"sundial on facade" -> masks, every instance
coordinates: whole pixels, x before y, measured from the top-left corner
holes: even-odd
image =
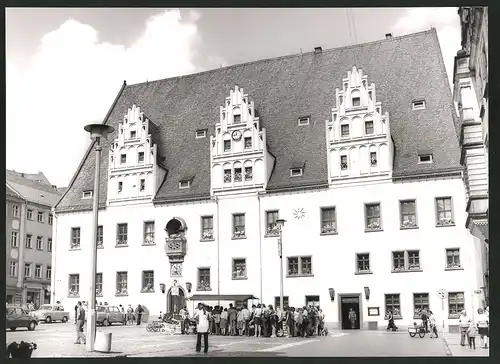
[[[296,220],[300,220],[304,218],[305,216],[305,210],[302,208],[298,208],[293,210],[293,215]]]

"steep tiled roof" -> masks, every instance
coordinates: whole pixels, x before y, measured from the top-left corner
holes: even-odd
[[[219,108],[236,84],[253,99],[263,127],[267,128],[267,144],[276,161],[268,186],[270,190],[308,186],[318,186],[327,184],[327,173],[325,120],[330,119],[336,87],[341,87],[342,79],[353,65],[363,69],[369,81],[376,83],[377,99],[382,102],[382,111],[390,113],[391,130],[395,146],[394,175],[433,172],[451,168],[460,170],[458,141],[454,131],[452,98],[435,29],[428,31],[365,44],[282,57],[243,64],[190,75],[127,86],[121,91],[104,122],[115,127],[134,103],[158,125],[161,142],[158,152],[166,158],[164,162],[169,172],[156,197],[156,201],[210,196],[209,138],[195,139],[195,130],[208,129],[209,134],[215,134],[215,125],[219,118]],[[92,201],[81,201],[82,189],[92,189],[95,158],[90,154],[82,165],[68,191],[58,206],[62,209],[91,207]],[[102,162],[100,203],[106,200],[108,147],[104,147]],[[433,152],[434,164],[417,165],[418,153],[424,150]],[[289,169],[298,162],[304,164],[303,176],[290,178]],[[194,176],[190,189],[178,189],[178,182],[187,175]],[[426,102],[426,110],[412,111],[412,101],[424,97]],[[297,127],[297,119],[302,116],[310,116],[310,125]]]
[[[9,188],[13,189],[17,193],[23,197],[27,201],[48,206],[55,206],[61,197],[61,194],[49,184],[51,183],[37,182],[30,178],[23,177],[20,173],[8,170],[6,170],[6,182]]]

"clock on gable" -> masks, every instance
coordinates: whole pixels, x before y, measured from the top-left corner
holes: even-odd
[[[232,136],[233,140],[237,141],[241,139],[242,135],[242,134],[239,130],[235,130],[234,132],[233,130]]]

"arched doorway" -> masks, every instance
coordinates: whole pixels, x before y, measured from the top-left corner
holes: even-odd
[[[179,295],[172,295],[172,288],[169,289],[167,293],[166,312],[170,314],[178,314],[181,308],[185,306],[186,302],[186,296],[183,288],[179,286],[176,287],[178,287]]]

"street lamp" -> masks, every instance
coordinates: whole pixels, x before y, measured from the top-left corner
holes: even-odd
[[[281,312],[284,312],[283,287],[283,265],[282,248],[282,244],[283,236],[282,229],[286,221],[287,220],[281,219],[277,219],[276,222],[279,229],[278,248],[279,255],[280,261],[280,308]]]
[[[91,140],[95,141],[96,163],[94,180],[93,201],[93,243],[91,251],[91,271],[90,280],[91,278],[89,301],[87,324],[87,330],[86,349],[91,352],[94,351],[95,338],[96,334],[96,314],[95,310],[96,292],[97,249],[98,214],[99,203],[100,159],[102,148],[100,144],[101,137],[102,138],[106,139],[108,134],[113,132],[114,128],[110,126],[102,124],[90,124],[84,127],[85,131],[89,132]]]

